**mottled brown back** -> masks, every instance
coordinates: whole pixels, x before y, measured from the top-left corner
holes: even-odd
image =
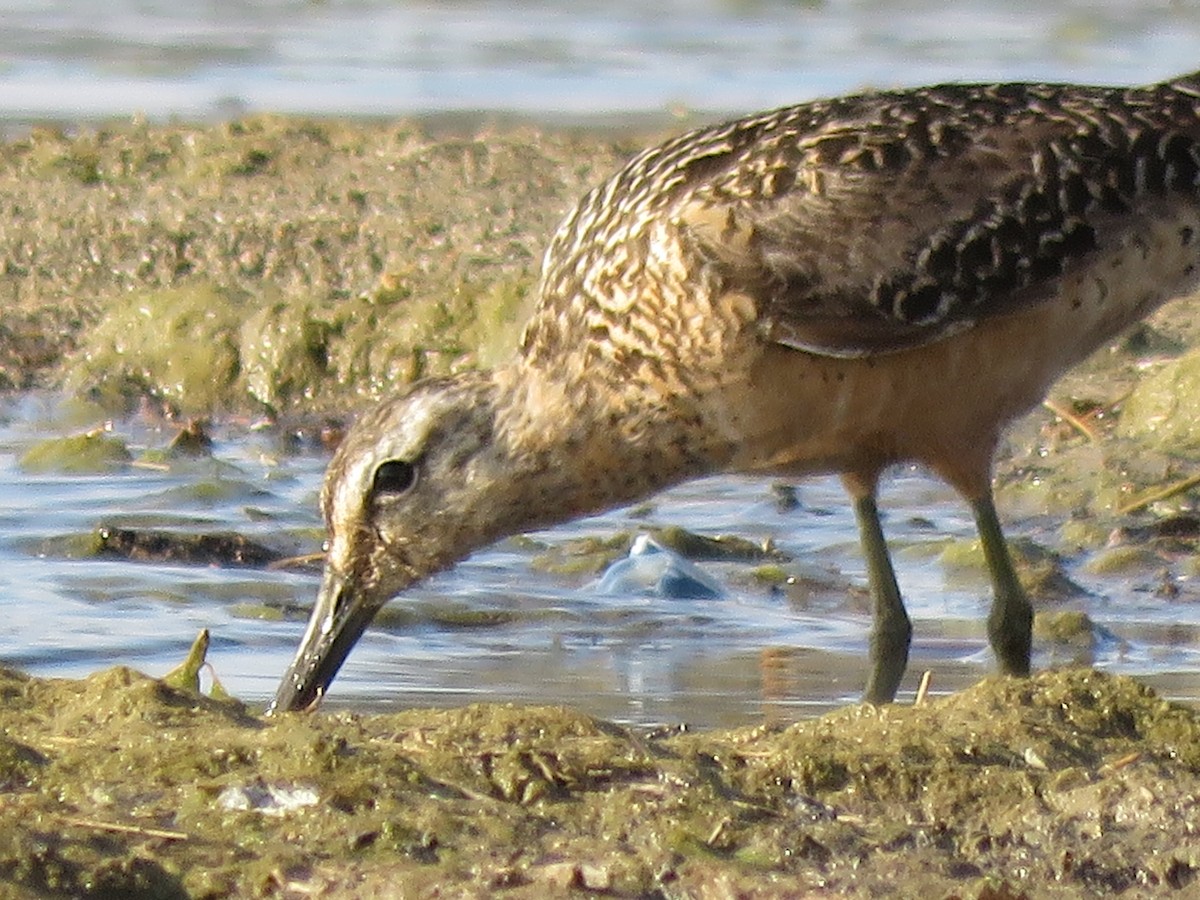
[[[580,364],[616,362],[636,377],[678,367],[694,371],[698,360],[750,321],[762,338],[822,355],[861,356],[916,346],[1051,296],[1056,278],[1094,253],[1170,195],[1195,194],[1200,166],[1200,77],[1194,75],[1146,88],[1111,88],[1040,84],[954,85],[863,95],[799,105],[691,132],[643,153],[581,200],[559,229],[547,252],[540,304],[522,340],[525,359],[535,367],[578,355]],[[729,294],[748,300],[753,309],[717,315]]]

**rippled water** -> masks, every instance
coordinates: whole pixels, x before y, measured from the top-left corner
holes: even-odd
[[[868,623],[861,587],[864,580],[853,520],[835,480],[819,479],[800,485],[798,510],[780,510],[765,480],[721,476],[681,486],[634,510],[618,510],[533,536],[545,545],[663,523],[775,542],[817,586],[800,596],[761,586],[745,564],[703,564],[729,590],[726,599],[695,601],[598,594],[591,576],[548,575],[532,565],[539,552],[527,542],[505,541],[393,602],[379,625],[365,636],[336,681],[328,703],[362,706],[458,703],[482,699],[563,702],[618,720],[715,725],[800,717],[855,698],[862,685]],[[0,430],[0,591],[6,610],[0,632],[0,661],[39,674],[81,675],[120,662],[160,675],[178,663],[200,628],[212,629],[210,659],[225,687],[249,702],[267,700],[294,650],[318,582],[311,574],[64,558],[62,536],[87,532],[102,524],[203,533],[234,530],[290,553],[315,551],[320,541],[315,497],[326,458],[322,451],[285,449],[280,436],[240,425],[217,430],[214,459],[175,465],[172,472],[134,466],[116,476],[30,476],[16,466],[23,451],[46,434],[69,429],[54,398],[28,397],[10,407]],[[990,670],[982,627],[987,591],[981,573],[948,578],[937,558],[947,536],[969,538],[973,532],[966,512],[946,488],[917,472],[899,472],[885,487],[887,525],[916,629],[913,665],[904,687],[911,693],[922,668],[935,669],[935,691],[956,689]],[[1147,585],[1090,582],[1099,592],[1077,603],[1114,634],[1096,647],[1096,662],[1110,670],[1146,675],[1170,696],[1200,697],[1200,601],[1158,599]],[[135,421],[115,426],[134,451],[166,444],[172,431]],[[264,610],[286,613],[282,621],[259,617]],[[1034,523],[1021,523],[1020,532],[1037,534]],[[1044,646],[1037,662],[1052,662]]]
[[[1200,67],[1200,6],[1188,2],[1117,0],[1102,3],[909,0],[905,2],[676,0],[588,2],[405,2],[401,0],[233,0],[182,4],[158,0],[20,0],[3,4],[0,32],[0,118],[76,118],[83,116],[171,115],[217,117],[244,110],[349,114],[435,113],[478,109],[575,116],[657,114],[674,105],[717,111],[761,108],[862,87],[963,79],[1149,80]]]

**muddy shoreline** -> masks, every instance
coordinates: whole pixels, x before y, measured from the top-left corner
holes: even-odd
[[[1160,700],[1134,681],[1077,669],[1041,674],[1029,682],[996,680],[923,707],[851,708],[796,726],[700,734],[633,731],[559,709],[483,706],[382,716],[316,715],[266,721],[240,706],[117,668],[78,682],[36,679],[0,669],[0,896],[549,896],[585,892],[624,896],[795,896],[798,892],[986,898],[1177,894],[1200,875],[1200,716]],[[342,122],[263,117],[207,126],[125,124],[97,129],[37,129],[0,143],[0,300],[0,389],[61,388],[91,401],[98,417],[152,408],[156,415],[270,418],[283,430],[299,422],[345,421],[379,395],[417,377],[498,362],[515,346],[549,233],[574,200],[658,132],[630,134],[494,126],[474,131],[392,122]],[[1170,571],[1163,584],[1195,575],[1195,460],[1200,452],[1196,301],[1172,303],[1132,335],[1099,352],[1053,392],[1054,406],[1018,423],[1005,449],[998,477],[1006,518],[1050,516],[1063,523],[1057,548],[1119,572]],[[1031,553],[1026,571],[1036,599],[1049,604],[1061,584],[1045,554]]]
[[[4,727],[0,751],[0,891],[8,896],[484,896],[545,897],[581,893],[638,897],[811,896],[915,896],[994,898],[1177,894],[1200,876],[1200,716],[1160,700],[1133,680],[1082,670],[1043,673],[1028,681],[992,678],[961,694],[919,706],[854,707],[801,724],[702,734],[633,731],[563,709],[490,705],[383,715],[288,715],[268,724],[233,701],[208,699],[121,668],[77,681],[38,680],[0,669]]]

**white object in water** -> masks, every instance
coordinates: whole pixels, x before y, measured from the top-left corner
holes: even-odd
[[[639,534],[635,539],[627,557],[614,563],[606,570],[596,587],[598,593],[608,595],[645,595],[676,599],[723,599],[726,594],[720,583],[702,570],[699,566],[660,544],[647,534]]]

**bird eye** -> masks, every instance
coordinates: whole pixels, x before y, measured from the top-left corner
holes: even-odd
[[[375,471],[372,490],[375,495],[387,494],[396,495],[404,493],[415,484],[417,475],[416,467],[413,463],[403,460],[389,460],[380,464]]]

